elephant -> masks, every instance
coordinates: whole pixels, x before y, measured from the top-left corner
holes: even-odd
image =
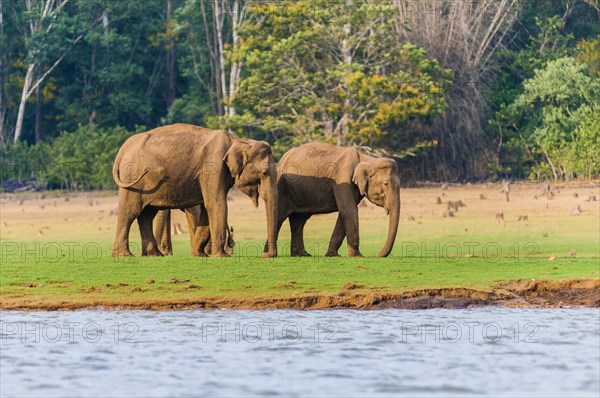
[[[113,178],[119,187],[118,221],[115,242],[113,246],[113,256],[132,256],[129,247],[129,232],[134,219],[138,220],[142,241],[142,255],[162,256],[151,228],[153,220],[159,210],[170,209],[187,209],[202,204],[206,210],[211,238],[211,256],[216,257],[228,256],[225,250],[227,222],[227,194],[233,183],[257,205],[260,196],[265,202],[269,247],[262,257],[277,257],[277,249],[275,229],[277,212],[277,174],[270,146],[267,142],[251,140],[244,141],[223,130],[212,130],[188,124],[175,124],[157,128],[147,132],[134,135],[126,140],[117,154],[113,168]],[[126,172],[130,182],[124,182],[122,177]]]
[[[210,236],[210,231],[207,212],[205,206],[201,204],[188,209],[184,209],[188,226],[190,238],[191,256],[202,256],[211,254],[212,250]],[[159,211],[155,219],[154,235],[160,250],[163,255],[172,255],[171,224],[171,210],[168,209]],[[226,253],[232,254],[235,243],[233,239],[233,228],[226,225],[226,244],[224,248]]]
[[[364,197],[373,203],[384,208],[389,215],[389,222],[386,243],[376,256],[385,257],[389,255],[393,247],[398,229],[400,210],[400,177],[396,163],[393,159],[372,157],[353,147],[342,147],[324,143],[308,143],[292,149],[285,153],[278,166],[278,212],[276,230],[276,237],[283,223],[288,217],[291,230],[291,256],[309,256],[304,245],[303,232],[306,222],[312,215],[339,212],[333,233],[325,256],[339,256],[338,251],[345,237],[347,237],[348,257],[362,257],[359,247],[358,205]],[[265,252],[271,243],[266,243]]]

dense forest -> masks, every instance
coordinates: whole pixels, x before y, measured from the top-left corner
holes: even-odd
[[[2,180],[35,178],[38,183],[51,188],[82,189],[112,188],[111,163],[121,143],[132,134],[166,124],[182,122],[229,130],[242,137],[269,141],[278,157],[292,146],[314,140],[358,146],[372,153],[394,157],[418,180],[459,181],[503,178],[526,179],[587,179],[600,177],[600,4],[598,0],[313,0],[286,1],[240,0],[0,0],[0,129]]]

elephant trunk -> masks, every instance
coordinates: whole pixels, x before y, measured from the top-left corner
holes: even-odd
[[[263,253],[263,257],[277,257],[277,219],[278,205],[277,184],[275,176],[270,176],[262,183],[265,185],[263,191],[263,198],[265,202],[267,225],[267,249],[265,253]]]
[[[394,245],[399,223],[400,209],[400,194],[399,187],[396,187],[391,190],[390,195],[386,195],[386,202],[385,204],[386,208],[389,212],[389,222],[387,238],[384,246],[377,255],[377,257],[387,257],[390,253]]]

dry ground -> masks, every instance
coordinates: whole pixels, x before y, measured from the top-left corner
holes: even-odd
[[[398,253],[402,241],[422,234],[441,238],[486,235],[496,235],[504,239],[511,234],[531,231],[531,235],[537,241],[535,234],[559,235],[568,241],[572,236],[578,239],[590,238],[589,244],[598,243],[600,202],[586,201],[592,195],[600,200],[600,188],[597,184],[589,183],[578,186],[561,186],[553,188],[554,196],[549,200],[543,193],[543,184],[513,184],[509,203],[501,192],[498,184],[463,186],[451,186],[446,190],[435,188],[414,188],[401,190],[402,203],[400,229],[394,253]],[[111,192],[64,193],[58,192],[11,194],[2,194],[0,198],[1,241],[18,241],[87,239],[102,240],[114,238],[114,230],[116,225],[117,191]],[[234,189],[229,194],[229,222],[234,228],[236,241],[261,240],[266,236],[266,227],[264,209],[254,207],[250,199]],[[373,237],[379,237],[387,230],[387,217],[382,209],[365,200],[360,209],[360,223],[362,244],[383,244],[383,241],[374,241]],[[330,236],[337,214],[315,216],[308,222],[305,233],[307,246],[313,241]],[[461,200],[465,205],[450,218],[442,215],[447,209],[447,202]],[[183,212],[173,211],[174,223],[180,223],[183,231],[188,232]],[[289,228],[287,222],[282,229],[281,239],[289,239]],[[136,224],[132,228],[132,240],[140,238]],[[187,235],[173,237],[178,241],[187,242]],[[496,222],[497,213],[503,213],[504,222]],[[518,216],[527,215],[528,221],[517,221]],[[438,196],[443,204],[436,204]],[[410,215],[415,221],[406,221]],[[579,206],[581,212],[573,211]],[[480,195],[484,195],[486,200],[480,199]],[[562,256],[569,253],[556,253]],[[340,252],[344,254],[343,246]]]
[[[456,307],[501,302],[507,305],[600,305],[600,202],[588,200],[591,196],[600,199],[600,184],[592,183],[552,186],[553,196],[544,195],[544,184],[513,183],[508,203],[499,184],[435,186],[402,190],[401,223],[396,243],[390,259],[372,258],[384,242],[387,229],[387,217],[382,209],[368,202],[360,208],[361,249],[367,259],[322,259],[337,214],[314,216],[305,229],[306,246],[314,258],[297,260],[289,257],[289,226],[285,223],[280,236],[280,259],[258,260],[257,249],[262,246],[266,233],[264,208],[254,208],[250,199],[233,189],[228,200],[229,220],[237,243],[234,258],[225,260],[202,260],[190,257],[186,222],[182,212],[174,210],[174,223],[180,223],[184,233],[173,237],[175,257],[162,259],[136,258],[119,263],[109,257],[115,232],[117,192],[0,194],[0,308],[45,309],[63,309],[99,306],[122,308],[333,308],[337,307],[382,308],[389,306],[404,308]],[[465,203],[450,218],[447,213],[449,201]],[[55,246],[63,257],[70,255],[65,248],[76,247],[74,258],[55,259]],[[139,240],[139,231],[134,223],[131,234],[133,247]],[[86,254],[81,247],[87,243],[101,250]],[[339,254],[346,256],[344,244]],[[526,220],[516,221],[520,216],[527,216]],[[503,221],[496,216],[503,213]]]

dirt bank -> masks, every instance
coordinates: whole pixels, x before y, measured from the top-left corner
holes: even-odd
[[[309,310],[326,309],[362,309],[367,310],[390,309],[408,309],[413,310],[439,308],[457,309],[484,306],[561,308],[566,307],[600,307],[600,279],[583,279],[557,282],[551,281],[530,281],[520,280],[501,285],[488,291],[460,288],[451,288],[418,290],[400,293],[378,293],[363,291],[343,291],[336,294],[316,294],[289,296],[228,298],[224,297],[211,297],[180,301],[157,301],[149,302],[141,301],[123,302],[88,300],[61,302],[44,301],[38,302],[22,299],[1,299],[0,308],[4,310],[68,310],[87,309],[152,310],[215,309],[247,309],[254,310],[277,309]]]

